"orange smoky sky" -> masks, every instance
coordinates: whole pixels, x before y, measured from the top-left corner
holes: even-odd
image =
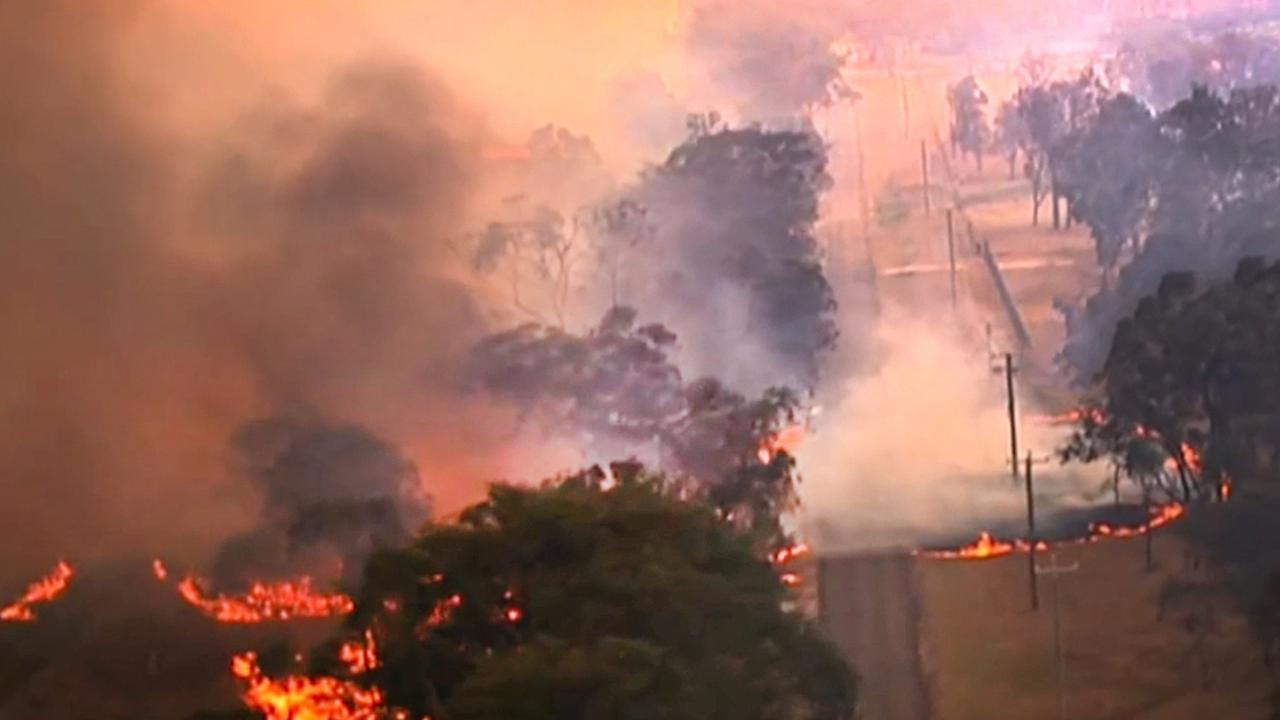
[[[574,460],[543,441],[518,437],[509,413],[463,395],[460,376],[466,350],[487,325],[486,295],[471,287],[448,243],[467,223],[485,188],[485,149],[520,143],[531,129],[551,121],[593,134],[606,149],[617,126],[608,104],[613,76],[662,51],[673,7],[649,2],[261,3],[49,0],[0,8],[0,140],[7,148],[0,161],[0,346],[0,518],[8,572],[27,574],[56,557],[170,553],[199,560],[221,539],[253,523],[258,501],[237,473],[227,440],[242,423],[273,414],[313,415],[363,425],[409,454],[441,513],[478,498],[487,480],[554,472]]]

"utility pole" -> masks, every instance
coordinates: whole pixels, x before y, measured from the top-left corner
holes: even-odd
[[[1011,450],[1010,461],[1011,476],[1015,485],[1021,482],[1020,467],[1020,458],[1018,453],[1017,434],[1017,423],[1013,376],[1015,371],[1012,354],[1007,351],[1004,355],[1003,367],[991,367],[992,373],[1004,372],[1008,407],[1008,415],[1010,434],[1010,446]],[[987,328],[988,347],[990,353],[991,339],[990,324]]]
[[[1048,462],[1052,459],[1048,457],[1033,459],[1032,454],[1029,450],[1025,459],[1025,494],[1027,510],[1027,539],[1030,549],[1028,553],[1028,568],[1031,611],[1036,612],[1039,608],[1038,578],[1035,557],[1038,541],[1036,533],[1033,476],[1033,463],[1039,463]]]
[[[1035,556],[1037,541],[1036,537],[1032,467],[1033,467],[1032,455],[1028,451],[1025,463],[1025,481],[1027,512],[1028,540],[1030,547],[1028,554],[1028,567],[1031,611],[1036,612],[1039,608],[1038,579],[1036,570]]]
[[[864,240],[869,246],[870,222],[871,207],[866,185],[864,149],[860,107],[860,103],[854,106],[853,111],[857,158],[856,156],[860,212],[859,212],[862,224],[862,232]]]
[[[922,175],[923,208],[926,215],[930,214],[931,210],[930,187],[928,158],[926,141],[922,140],[920,146],[921,171]]]
[[[957,289],[956,264],[954,238],[953,209],[949,208],[946,211],[946,220],[947,236],[950,270],[950,291],[951,303],[953,311],[957,308]]]
[[[1014,371],[1012,355],[1006,351],[1004,367],[1008,406],[1008,416],[1010,432],[1011,460],[1012,476],[1016,483],[1018,477],[1018,456],[1017,433],[1016,411],[1013,378]]]
[[[1062,638],[1059,577],[1064,574],[1075,573],[1079,568],[1079,563],[1072,563],[1068,565],[1060,565],[1057,560],[1057,554],[1053,553],[1048,566],[1036,566],[1035,572],[1050,576],[1052,583],[1053,619],[1054,635],[1054,650],[1057,668],[1057,678],[1059,701],[1059,720],[1066,720],[1067,716],[1065,677],[1065,658]]]
[[[899,75],[901,90],[901,98],[903,114],[903,135],[904,139],[909,138],[910,120],[910,109],[908,91],[905,75]]]

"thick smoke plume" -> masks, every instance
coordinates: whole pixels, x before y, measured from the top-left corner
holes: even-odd
[[[134,83],[123,46],[149,8],[139,5],[49,2],[9,4],[0,12],[0,134],[7,148],[0,160],[0,211],[5,221],[0,253],[0,426],[0,526],[5,527],[7,571],[24,574],[58,556],[165,552],[200,556],[221,538],[255,523],[261,490],[227,463],[233,430],[255,417],[279,414],[361,425],[417,458],[432,459],[423,477],[436,497],[457,506],[488,474],[501,474],[497,415],[478,403],[456,404],[460,358],[485,325],[478,299],[454,278],[446,237],[465,215],[477,187],[483,127],[444,87],[413,63],[375,58],[330,68],[318,94],[262,94],[229,125],[178,124],[162,97],[147,99]],[[314,472],[311,482],[324,484],[335,476]]]
[[[342,576],[351,581],[359,579],[365,559],[377,548],[403,543],[429,517],[430,499],[424,492],[416,465],[397,450],[359,426],[330,424],[313,419],[268,418],[250,422],[238,429],[233,440],[241,472],[251,479],[263,498],[262,523],[224,542],[213,564],[213,577],[220,586],[243,585],[265,577],[307,575],[326,577]]]
[[[644,210],[645,233],[618,236],[609,251],[625,271],[616,299],[638,306],[681,338],[680,365],[688,376],[712,375],[741,392],[755,394],[775,384],[810,389],[817,381],[825,358],[836,344],[836,301],[822,264],[814,229],[822,195],[830,185],[825,145],[811,132],[711,128],[698,131],[645,176],[627,196]]]

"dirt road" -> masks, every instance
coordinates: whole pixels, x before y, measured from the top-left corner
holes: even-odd
[[[860,717],[866,720],[926,720],[930,717],[928,692],[919,653],[918,605],[913,560],[909,555],[882,554],[825,557],[819,559],[819,617],[830,636],[853,662],[860,677]]]

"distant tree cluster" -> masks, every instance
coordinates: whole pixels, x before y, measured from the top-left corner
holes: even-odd
[[[419,716],[474,720],[709,718],[851,720],[856,698],[852,674],[838,652],[807,619],[783,608],[790,592],[750,538],[723,522],[710,506],[684,498],[680,489],[635,464],[620,463],[551,481],[538,488],[495,485],[485,500],[465,510],[456,522],[429,525],[409,548],[382,552],[371,561],[349,625],[354,638],[373,632],[381,664],[358,679],[382,689],[389,704]]]
[[[1065,308],[1069,336],[1060,358],[1085,380],[1102,367],[1114,326],[1145,296],[1153,293],[1166,273],[1193,269],[1209,280],[1227,277],[1244,256],[1275,257],[1280,251],[1280,110],[1280,91],[1272,85],[1236,89],[1224,96],[1200,86],[1176,105],[1158,113],[1132,95],[1114,92],[1096,75],[1088,71],[1077,79],[1023,87],[1001,114],[1020,122],[1007,121],[1024,140],[1023,152],[1036,208],[1045,195],[1053,198],[1055,226],[1059,225],[1059,198],[1066,203],[1066,222],[1080,221],[1089,227],[1100,275],[1100,290],[1080,308]]]
[[[837,341],[835,294],[825,275],[815,231],[821,196],[829,187],[826,146],[813,131],[725,127],[716,113],[689,117],[689,136],[659,165],[647,169],[632,185],[569,211],[523,193],[506,199],[505,216],[470,234],[467,252],[475,270],[504,286],[521,318],[564,329],[598,312],[591,307],[635,306],[681,335],[680,366],[690,373],[715,375],[736,388],[755,393],[778,383],[809,389],[817,382],[823,362]],[[593,166],[594,150],[586,139],[547,128],[530,139],[531,154],[557,178],[573,169]]]
[[[1166,31],[1131,37],[1125,41],[1106,71],[1114,86],[1122,87],[1155,108],[1164,109],[1180,101],[1192,86],[1206,87],[1215,92],[1226,94],[1239,89],[1280,82],[1280,39],[1264,32],[1239,29],[1208,36],[1195,36],[1179,28]]]
[[[991,132],[986,115],[988,97],[971,74],[948,88],[948,101],[952,112],[950,139],[953,154],[967,153],[973,156],[979,172],[981,172],[983,154],[987,152],[992,141]]]

